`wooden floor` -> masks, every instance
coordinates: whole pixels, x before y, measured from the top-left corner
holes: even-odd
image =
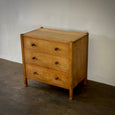
[[[23,74],[22,65],[20,64],[0,59],[0,115],[115,115],[115,87],[91,81],[88,81],[88,85],[84,87],[81,83],[78,87],[74,88],[74,97],[72,101],[71,102],[68,98],[68,90],[67,90],[53,86],[38,82],[30,80],[29,81],[29,86],[26,88],[23,83]]]

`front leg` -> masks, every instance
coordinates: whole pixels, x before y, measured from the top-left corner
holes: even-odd
[[[86,76],[83,81],[83,84],[86,85],[87,85],[87,76]]]
[[[72,100],[73,96],[73,88],[70,88],[69,91],[69,99]]]
[[[27,79],[28,78],[24,77],[24,84],[26,88],[28,85]]]

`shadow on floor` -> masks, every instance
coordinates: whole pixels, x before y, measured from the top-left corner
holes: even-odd
[[[11,62],[6,60],[0,59],[0,115],[51,115],[100,115],[115,115],[115,87],[91,81],[88,81],[88,85],[84,87],[82,83],[78,85],[78,86],[74,88],[74,97],[72,101],[68,100],[68,95],[69,91],[65,89],[49,85],[35,81],[31,80],[28,80],[29,84],[29,86],[28,87],[24,87],[23,80],[23,75],[22,64]]]

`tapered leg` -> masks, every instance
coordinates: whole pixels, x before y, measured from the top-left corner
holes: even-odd
[[[28,85],[27,78],[25,76],[24,80],[24,84],[26,88]]]
[[[84,81],[83,79],[83,84],[86,85],[87,85],[87,77],[85,77]]]
[[[70,88],[69,91],[69,99],[72,100],[73,96],[73,88]]]

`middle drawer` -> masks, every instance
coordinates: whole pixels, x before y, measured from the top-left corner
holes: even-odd
[[[53,55],[49,55],[47,54],[41,53],[34,51],[25,49],[25,62],[29,64],[39,65],[45,67],[61,71],[68,72],[70,71],[69,60],[68,58],[58,57]]]

